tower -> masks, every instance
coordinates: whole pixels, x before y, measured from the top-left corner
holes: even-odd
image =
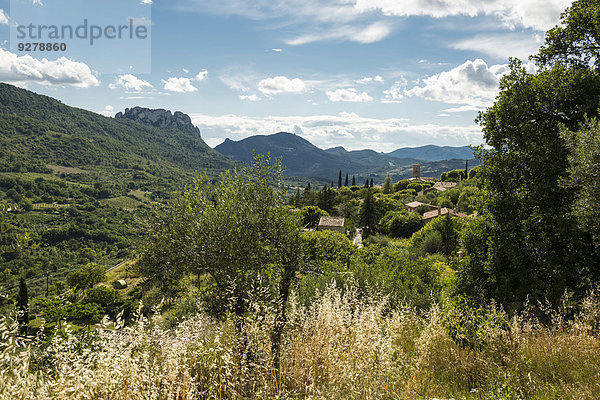
[[[413,176],[411,176],[415,179],[420,179],[420,164],[416,163],[414,164],[413,165]]]

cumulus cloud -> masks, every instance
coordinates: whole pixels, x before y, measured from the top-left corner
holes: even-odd
[[[492,15],[497,17],[510,27],[521,26],[527,28],[531,28],[541,31],[545,31],[558,23],[561,12],[571,4],[572,0],[547,0],[541,6],[539,0],[489,0],[485,1],[477,0],[440,0],[436,1],[424,0],[408,0],[404,1],[390,0],[357,0],[355,7],[359,13],[379,11],[388,16],[428,16],[436,18],[442,18],[452,16],[463,15],[474,17],[478,15]]]
[[[380,83],[384,82],[384,78],[382,76],[378,75],[377,75],[373,77],[365,77],[361,79],[356,81],[356,82],[361,84],[365,84],[373,82],[377,82]]]
[[[206,142],[218,144],[226,136],[236,140],[259,134],[270,134],[282,131],[293,132],[300,135],[319,147],[328,148],[341,145],[350,150],[369,148],[379,151],[388,152],[400,147],[428,144],[453,145],[479,144],[483,141],[480,127],[476,125],[455,126],[428,124],[412,125],[404,118],[379,119],[362,117],[354,113],[343,112],[335,115],[291,116],[272,116],[261,118],[233,115],[214,116],[202,114],[191,114],[192,122],[202,130]]]
[[[116,82],[109,85],[110,88],[113,89],[120,87],[124,87],[127,91],[138,92],[142,91],[146,87],[151,88],[153,87],[150,83],[135,76],[131,74],[127,74],[118,76]]]
[[[494,65],[490,67],[481,59],[477,59],[473,61],[467,61],[461,65],[451,70],[440,73],[424,79],[422,86],[416,86],[409,90],[405,90],[405,95],[422,97],[428,100],[457,104],[465,104],[477,107],[484,107],[490,105],[493,101],[498,92],[500,78],[509,71],[508,65],[504,64],[500,65]]]
[[[251,94],[253,95],[240,95],[239,98],[243,100],[253,101],[257,101],[261,99],[255,94]]]
[[[9,24],[9,20],[8,15],[7,16],[3,9],[0,9],[0,24],[3,25]]]
[[[365,92],[359,93],[356,89],[352,88],[346,89],[339,89],[332,91],[327,91],[326,94],[329,99],[334,102],[366,102],[371,101],[374,99]]]
[[[172,77],[162,81],[164,84],[164,90],[172,92],[183,93],[187,93],[194,92],[198,90],[195,86],[193,86],[189,78],[179,77]]]
[[[297,93],[302,92],[306,90],[306,84],[302,80],[298,78],[290,79],[284,76],[278,76],[270,78],[266,78],[260,81],[258,85],[258,89],[263,93],[268,94],[291,93]]]
[[[385,96],[383,100],[382,98],[382,103],[400,103],[404,97],[404,93],[406,89],[407,82],[404,78],[400,80],[396,81],[390,89],[383,91]]]
[[[208,71],[206,70],[202,70],[192,79],[196,81],[201,81],[206,79],[208,76]]]
[[[141,0],[141,4],[152,4],[153,2],[153,0]]]
[[[99,85],[99,81],[92,72],[87,64],[70,60],[64,57],[51,61],[45,58],[39,60],[28,55],[19,56],[6,50],[0,48],[0,80],[6,82],[26,84],[29,82],[34,82],[45,85],[67,85],[84,88]]]

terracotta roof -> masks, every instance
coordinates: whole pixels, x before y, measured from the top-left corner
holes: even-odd
[[[319,222],[319,226],[338,227],[344,227],[345,225],[345,218],[341,217],[334,217],[322,216]]]
[[[437,190],[442,192],[455,187],[458,184],[455,182],[437,182],[431,187],[423,190],[426,192],[433,190]]]
[[[434,210],[427,212],[423,214],[423,220],[427,220],[435,218],[439,216],[443,216],[447,214],[458,217],[466,218],[470,217],[468,215],[445,207],[440,210]]]

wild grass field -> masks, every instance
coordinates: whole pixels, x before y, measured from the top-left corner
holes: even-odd
[[[138,315],[136,324],[125,328],[106,323],[106,331],[73,334],[66,328],[43,345],[40,338],[18,339],[15,325],[5,318],[0,326],[3,343],[0,360],[0,399],[7,399],[309,399],[594,399],[600,397],[600,297],[591,293],[577,314],[566,305],[560,312],[534,313],[527,311],[543,307],[532,307],[511,318],[492,304],[484,309],[476,309],[461,301],[436,303],[423,313],[409,307],[391,307],[387,300],[376,295],[361,298],[353,287],[339,289],[331,286],[308,306],[303,306],[292,296],[289,305],[289,318],[283,341],[281,370],[277,372],[272,367],[270,334],[274,315],[268,304],[254,304],[240,331],[231,317],[217,323],[200,313],[171,329],[161,329],[159,312],[148,318]]]

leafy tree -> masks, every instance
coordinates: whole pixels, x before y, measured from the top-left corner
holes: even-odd
[[[148,240],[141,254],[140,267],[142,273],[165,288],[165,282],[177,286],[183,277],[189,274],[206,277],[212,283],[207,287],[208,311],[220,318],[228,311],[235,316],[236,331],[241,334],[247,307],[252,297],[275,304],[276,310],[275,323],[272,335],[274,365],[278,368],[281,336],[286,320],[285,307],[291,285],[302,260],[301,226],[299,216],[285,208],[285,192],[281,179],[281,167],[280,162],[270,166],[269,159],[256,155],[251,167],[224,173],[217,182],[213,182],[205,175],[198,176],[180,199],[175,202],[167,212],[160,214],[148,233]],[[243,339],[240,351],[244,350]]]
[[[328,213],[317,206],[304,206],[301,210],[302,223],[304,227],[312,229],[316,229],[318,225],[319,221],[322,216],[329,216],[329,213]]]
[[[69,314],[69,304],[62,299],[58,297],[49,297],[45,298],[38,299],[38,307],[43,317],[47,322],[53,323],[58,323],[59,327],[61,325],[61,321],[67,318]]]
[[[417,213],[409,213],[405,211],[388,211],[381,220],[379,224],[384,233],[397,238],[406,238],[410,237],[422,227],[424,223],[421,215]]]
[[[600,196],[600,124],[598,120],[594,119],[585,124],[583,128],[576,132],[564,131],[563,135],[570,151],[568,172],[569,178],[564,185],[576,189],[576,194],[573,212],[578,219],[580,226],[593,237],[596,247],[600,247],[600,219],[598,215],[597,207]]]
[[[546,41],[536,56],[532,57],[539,65],[546,66],[566,65],[570,67],[587,69],[592,65],[596,68],[600,67],[600,6],[595,0],[576,0],[571,5],[561,16],[562,24],[551,29],[546,34]]]
[[[67,283],[74,291],[80,291],[93,288],[97,284],[105,280],[106,278],[106,273],[104,268],[94,263],[89,263],[78,270],[72,272],[67,275]]]
[[[600,275],[598,252],[591,239],[579,226],[571,211],[575,193],[574,188],[559,184],[568,176],[570,149],[561,135],[562,127],[575,131],[586,118],[598,115],[598,98],[600,94],[600,76],[598,68],[598,3],[587,0],[578,0],[561,17],[562,24],[548,32],[545,45],[535,58],[540,68],[535,74],[528,73],[518,60],[511,60],[509,73],[501,80],[500,93],[494,105],[478,117],[490,150],[480,152],[484,163],[479,173],[489,194],[486,206],[493,219],[492,252],[485,266],[488,281],[493,282],[490,295],[507,305],[518,307],[529,295],[531,299],[548,299],[556,305],[567,287],[582,295]]]
[[[95,303],[75,303],[70,306],[67,311],[69,319],[79,322],[83,322],[87,324],[93,324],[97,323],[101,320],[103,312],[101,306]]]
[[[110,306],[119,301],[120,297],[118,290],[112,289],[101,285],[88,290],[86,294],[85,303],[96,303],[102,307],[106,307]]]

